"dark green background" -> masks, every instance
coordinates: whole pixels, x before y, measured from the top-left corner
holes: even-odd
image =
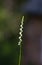
[[[18,44],[19,38],[18,40],[19,34],[19,28],[21,20],[22,15],[19,11],[19,6],[22,2],[22,1],[25,2],[22,0],[20,1],[18,0],[0,0],[0,65],[18,65],[19,59],[20,46],[18,46]],[[12,6],[10,2],[10,1],[12,2]],[[15,1],[15,5],[14,3]]]

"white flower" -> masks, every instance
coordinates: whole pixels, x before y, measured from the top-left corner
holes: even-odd
[[[18,45],[20,45],[22,41],[22,40],[21,36],[22,38],[23,27],[24,17],[23,15],[20,27],[20,29],[19,36],[20,34],[19,39]]]

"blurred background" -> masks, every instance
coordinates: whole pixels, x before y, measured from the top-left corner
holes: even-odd
[[[19,33],[18,35],[19,31],[19,27],[21,20],[22,14],[23,13],[19,11],[21,4],[22,4],[26,1],[24,0],[0,0],[0,65],[18,65],[19,55],[20,48],[19,48],[18,44],[19,38],[18,40]]]

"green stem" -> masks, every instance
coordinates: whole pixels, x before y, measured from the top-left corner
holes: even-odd
[[[21,49],[22,45],[20,43],[20,50],[19,61],[18,65],[21,65]]]

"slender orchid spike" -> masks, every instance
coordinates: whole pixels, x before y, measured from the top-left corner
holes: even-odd
[[[22,41],[22,37],[23,27],[24,17],[23,15],[22,20],[20,25],[20,29],[19,36],[20,34],[19,39],[18,45],[20,45]]]
[[[23,15],[20,27],[20,29],[19,36],[20,34],[19,39],[18,45],[20,45],[20,52],[19,57],[19,61],[18,65],[21,65],[21,50],[22,52],[21,47],[22,37],[23,27],[24,17]]]

